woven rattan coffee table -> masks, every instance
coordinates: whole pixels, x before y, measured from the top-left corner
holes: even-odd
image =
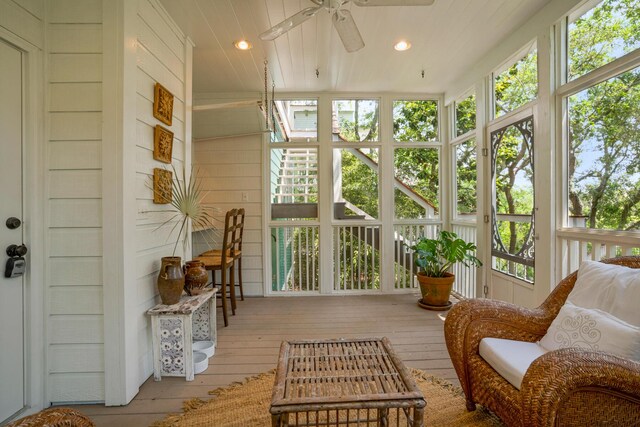
[[[387,338],[347,339],[321,341],[292,341],[282,342],[270,410],[273,427],[286,426],[423,426],[425,399],[403,363],[396,354]]]

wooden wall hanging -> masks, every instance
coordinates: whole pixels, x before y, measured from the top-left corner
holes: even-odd
[[[154,168],[153,184],[154,197],[153,202],[156,204],[166,204],[172,202],[172,172],[167,170],[158,168]]]
[[[169,164],[172,162],[172,149],[174,133],[170,131],[162,126],[156,125],[154,129],[154,144],[153,159]]]
[[[155,83],[154,95],[153,116],[170,127],[172,124],[172,117],[174,96],[165,87],[158,83]]]

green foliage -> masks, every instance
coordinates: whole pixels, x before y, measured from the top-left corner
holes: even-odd
[[[640,68],[636,68],[593,86],[569,98],[569,211],[571,216],[586,217],[586,227],[602,229],[640,230]],[[606,0],[569,26],[569,79],[583,75],[640,46],[640,0]]]
[[[410,248],[415,252],[414,256],[416,265],[429,277],[443,277],[446,272],[454,263],[458,262],[467,267],[476,266],[481,266],[482,262],[474,255],[476,250],[476,245],[470,242],[466,242],[454,233],[443,230],[439,232],[437,238],[433,239],[422,237]]]
[[[345,149],[341,149],[341,153],[342,193],[343,198],[356,206],[374,218],[378,218],[379,207],[378,198],[378,176],[375,170],[365,164],[352,153]],[[377,161],[377,149],[366,150],[365,154],[372,158],[372,160]]]
[[[568,79],[572,80],[610,62],[614,59],[632,51],[640,47],[640,0],[606,0],[569,25],[568,57],[569,61]]]
[[[495,103],[495,116],[499,117],[533,100],[537,97],[538,89],[537,66],[537,51],[534,50],[505,71],[495,77],[494,83]]]
[[[476,153],[476,143],[474,138],[456,145],[456,174],[457,196],[457,210],[458,214],[472,214],[476,212],[477,195],[476,191],[477,181],[477,175],[476,164],[477,160]]]
[[[394,140],[401,142],[412,142],[433,141],[438,139],[438,102],[435,100],[418,100],[416,101],[395,101],[393,105],[393,119]]]
[[[394,155],[395,176],[431,205],[436,212],[439,210],[438,192],[439,188],[439,153],[437,148],[397,148]],[[425,218],[425,209],[399,190],[395,189],[395,217],[401,219]]]
[[[456,136],[462,135],[476,128],[476,104],[475,95],[473,94],[458,103],[455,103],[455,118]]]

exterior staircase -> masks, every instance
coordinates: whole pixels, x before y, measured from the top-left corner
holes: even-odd
[[[272,163],[278,166],[278,175],[271,178],[273,199],[271,206],[271,213],[272,219],[305,219],[318,217],[317,190],[317,170],[318,166],[316,150],[303,148],[284,148],[280,150],[274,150],[279,158],[271,158]],[[380,229],[364,226],[352,227],[352,232],[356,238],[380,250]],[[394,254],[395,261],[411,267],[415,273],[415,266],[408,261],[411,255],[405,246],[403,236],[395,235]],[[334,219],[365,219],[365,215],[354,215],[346,212],[355,208],[345,201],[334,203]]]

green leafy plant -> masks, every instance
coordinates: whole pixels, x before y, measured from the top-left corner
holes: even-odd
[[[188,242],[187,233],[189,229],[188,222],[190,221],[193,228],[215,231],[213,209],[214,208],[204,205],[203,201],[206,194],[202,189],[201,181],[197,177],[197,171],[192,170],[191,176],[187,180],[185,168],[182,171],[182,179],[177,179],[178,175],[174,166],[172,165],[173,173],[172,188],[171,209],[167,210],[158,210],[152,212],[169,212],[173,214],[156,228],[157,230],[169,224],[174,223],[167,237],[172,235],[176,228],[180,226],[173,251],[174,257],[179,242],[183,240],[183,247],[185,250]]]
[[[409,247],[414,251],[415,263],[426,276],[433,277],[444,277],[449,268],[458,261],[467,267],[476,266],[481,266],[482,263],[474,254],[477,248],[475,244],[467,242],[460,238],[455,233],[443,230],[439,232],[437,238],[433,239],[422,237],[413,245]]]

